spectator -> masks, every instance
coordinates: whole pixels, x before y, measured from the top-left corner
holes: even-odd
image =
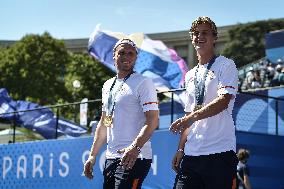
[[[269,59],[265,59],[267,60],[262,60],[252,66],[244,68],[239,71],[239,91],[243,90],[254,89],[262,87],[266,88],[267,87],[271,87],[275,86],[284,85],[284,76],[282,72],[282,68],[284,67],[284,63],[282,59],[278,59],[276,67],[275,64],[271,63]]]
[[[248,73],[247,71],[246,76],[243,82],[242,90],[246,90],[252,88],[251,86],[254,76],[254,71],[253,67],[250,67]]]
[[[273,67],[271,62],[269,62],[267,66],[267,75],[269,80],[271,81],[273,79],[275,72],[275,71],[274,67]]]
[[[281,72],[278,76],[279,85],[284,85],[284,66],[281,70]]]
[[[282,65],[280,64],[278,64],[275,69],[276,70],[272,81],[271,80],[271,85],[274,86],[279,86],[280,84],[279,80],[279,76],[281,72],[282,68]]]
[[[262,60],[259,65],[259,68],[258,68],[260,72],[261,86],[262,87],[264,87],[266,79],[266,75],[267,69],[266,65]]]
[[[261,71],[257,70],[253,72],[253,76],[252,81],[250,85],[251,88],[260,88],[261,86],[261,81],[260,72]]]
[[[249,179],[249,169],[247,165],[247,162],[249,158],[250,154],[248,150],[244,149],[239,149],[237,155],[239,162],[237,166],[237,185],[236,189],[251,189],[251,185]]]

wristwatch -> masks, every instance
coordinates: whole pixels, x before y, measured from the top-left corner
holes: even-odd
[[[136,145],[132,145],[133,148],[136,148],[139,153],[141,153],[141,148],[140,147]]]

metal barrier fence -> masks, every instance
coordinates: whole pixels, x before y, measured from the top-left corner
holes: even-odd
[[[35,133],[31,130],[30,131],[20,125],[17,124],[15,120],[16,120],[17,115],[22,115],[26,113],[33,112],[38,112],[49,109],[54,113],[55,119],[54,139],[58,139],[58,132],[59,120],[62,118],[68,119],[78,125],[78,121],[80,116],[80,112],[79,107],[82,104],[88,104],[90,111],[88,111],[88,113],[87,117],[91,120],[95,114],[96,116],[101,109],[101,99],[94,99],[96,100],[91,100],[84,102],[80,102],[68,103],[59,105],[45,106],[43,107],[24,110],[18,111],[13,111],[6,113],[0,113],[0,118],[4,115],[11,115],[12,113],[13,117],[14,118],[9,121],[5,120],[6,119],[1,119],[0,128],[10,128],[11,133],[7,133],[8,137],[9,138],[7,142],[3,142],[1,138],[5,137],[0,135],[0,144],[1,143],[15,143],[18,137],[18,141],[28,141],[36,139],[44,139],[43,137]],[[26,135],[32,135],[29,133],[32,133],[36,135],[26,137],[18,136],[17,132],[20,129],[24,130],[24,131]]]
[[[233,117],[235,121],[237,131],[243,131],[275,135],[284,135],[284,99],[268,96],[263,92],[250,93],[248,92],[239,92],[237,96],[233,112]],[[100,98],[95,100],[90,100],[86,102],[77,102],[59,105],[48,106],[40,108],[5,113],[1,113],[0,116],[7,114],[13,114],[15,118],[17,114],[20,114],[33,111],[40,111],[44,109],[52,109],[56,116],[56,121],[54,137],[56,140],[58,137],[58,121],[60,117],[71,119],[78,124],[79,112],[79,108],[80,104],[88,103],[88,125],[87,123],[88,134],[90,133],[92,128],[88,127],[90,122],[100,115],[101,109],[101,102]],[[177,89],[157,93],[160,103],[160,116],[159,129],[167,129],[174,120],[184,115],[183,106],[176,101],[185,89]],[[6,128],[10,127],[12,131],[9,136],[9,142],[23,141],[39,139],[44,139],[40,137],[36,138],[31,137],[29,138],[17,137],[17,130],[22,128],[13,121],[9,123],[6,122]],[[0,137],[0,143],[8,143],[1,139],[3,136]]]
[[[279,97],[268,96],[266,91],[259,91],[258,93],[242,92],[239,95],[236,101],[234,112],[237,117],[235,118],[236,122],[237,130],[251,131],[252,132],[268,134],[280,135],[284,136],[284,99]],[[283,97],[283,87],[279,93]]]

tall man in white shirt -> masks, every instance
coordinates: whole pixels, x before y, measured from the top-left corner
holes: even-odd
[[[134,72],[133,68],[136,60],[138,51],[134,42],[129,39],[122,39],[117,42],[113,50],[113,56],[117,72],[116,77],[110,79],[105,82],[102,91],[102,115],[96,130],[93,143],[89,157],[84,166],[84,173],[88,179],[93,179],[93,167],[96,161],[96,157],[102,145],[107,142],[107,147],[105,167],[103,172],[104,178],[103,189],[126,189],[141,188],[142,183],[149,172],[152,160],[152,152],[150,138],[152,134],[158,125],[158,117],[159,113],[158,109],[157,94],[152,80]]]
[[[187,96],[185,108],[186,115],[172,123],[170,130],[175,133],[180,133],[181,137],[177,151],[173,159],[172,164],[173,169],[177,172],[174,188],[179,189],[228,189],[232,188],[235,181],[237,158],[235,153],[236,147],[235,127],[232,116],[232,111],[238,87],[238,73],[234,61],[223,56],[217,56],[214,51],[218,33],[215,23],[208,17],[198,17],[192,24],[190,31],[193,46],[197,52],[198,60],[198,64],[186,74],[185,81]]]

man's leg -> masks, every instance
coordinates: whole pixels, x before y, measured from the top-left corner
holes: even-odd
[[[107,159],[105,163],[105,165],[103,173],[104,179],[103,188],[106,189],[113,189],[115,184],[115,176],[114,178],[115,172],[120,161],[119,159]]]
[[[138,159],[137,159],[135,163],[135,164],[131,170],[127,170],[120,165],[118,165],[116,170],[115,173],[115,189],[140,189],[144,180],[146,177],[150,169],[152,160],[148,159],[142,159],[144,160]]]
[[[206,187],[206,189],[230,189],[233,187],[234,181],[236,174],[236,168],[238,161],[235,152],[231,151],[220,153],[209,155],[207,159],[204,163],[206,172],[205,171],[203,176],[205,181]]]
[[[200,157],[184,156],[181,162],[180,168],[176,177],[174,187],[172,188],[177,189],[204,189],[204,184],[201,177],[199,173],[198,174],[201,165],[200,164]]]
[[[138,159],[136,160],[135,164],[131,170],[126,170],[123,166],[118,163],[120,163],[120,159],[117,159],[113,160],[106,160],[106,163],[104,171],[104,189],[140,189],[144,180],[146,177],[150,169],[152,160],[148,159],[142,159],[144,160]]]

